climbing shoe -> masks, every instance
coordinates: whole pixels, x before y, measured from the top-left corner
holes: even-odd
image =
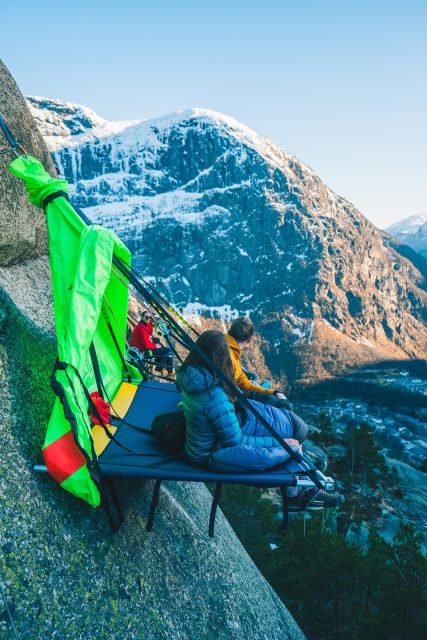
[[[330,493],[322,490],[317,490],[310,489],[309,491],[313,492],[311,496],[306,505],[306,509],[309,511],[319,510],[325,508],[338,508],[345,500],[344,496],[335,491]]]

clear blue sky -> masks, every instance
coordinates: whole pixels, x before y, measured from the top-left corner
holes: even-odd
[[[2,6],[0,53],[24,93],[61,98],[87,105],[108,119],[147,118],[190,107],[205,107],[229,114],[268,137],[312,167],[329,186],[355,204],[374,223],[382,227],[409,215],[427,211],[427,0],[358,0],[211,0],[114,0],[36,1],[26,1]]]

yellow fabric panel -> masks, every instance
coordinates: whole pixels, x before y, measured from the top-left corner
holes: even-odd
[[[138,386],[127,382],[123,382],[117,392],[116,395],[112,401],[111,414],[112,417],[124,418],[134,398],[136,392],[138,388]]]
[[[124,381],[119,388],[112,402],[111,409],[111,418],[125,418],[127,411],[131,405],[138,387],[135,385]],[[108,445],[110,441],[103,427],[99,425],[94,425],[92,429],[92,437],[93,437],[96,454],[98,458]],[[114,435],[117,430],[117,428],[109,424],[107,427],[110,433]]]
[[[94,425],[92,429],[92,434],[96,455],[99,457],[104,450],[106,448],[110,441],[103,427],[99,425]],[[117,431],[117,428],[111,425],[108,425],[107,428],[112,435]]]

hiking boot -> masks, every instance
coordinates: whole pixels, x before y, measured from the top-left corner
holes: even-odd
[[[329,493],[318,489],[316,486],[305,490],[301,490],[295,497],[288,497],[288,507],[289,513],[297,513],[305,510],[310,511],[314,511],[321,510],[325,508],[338,508],[344,501],[344,496],[336,492]]]
[[[345,499],[343,495],[336,492],[327,492],[320,489],[313,492],[313,489],[307,490],[312,492],[311,496],[306,505],[306,509],[309,511],[319,510],[325,508],[338,508],[343,503]]]
[[[295,513],[302,512],[306,510],[307,506],[315,497],[319,490],[315,487],[306,490],[302,489],[296,496],[288,497],[288,509],[289,513]],[[310,510],[315,510],[323,508],[322,506],[317,506]]]

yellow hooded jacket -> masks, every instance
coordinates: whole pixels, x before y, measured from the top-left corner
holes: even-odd
[[[267,389],[254,384],[248,379],[242,368],[240,361],[241,355],[241,351],[239,346],[235,339],[227,334],[224,334],[229,348],[232,362],[237,386],[244,392],[258,392],[271,395],[275,392],[271,389]]]

